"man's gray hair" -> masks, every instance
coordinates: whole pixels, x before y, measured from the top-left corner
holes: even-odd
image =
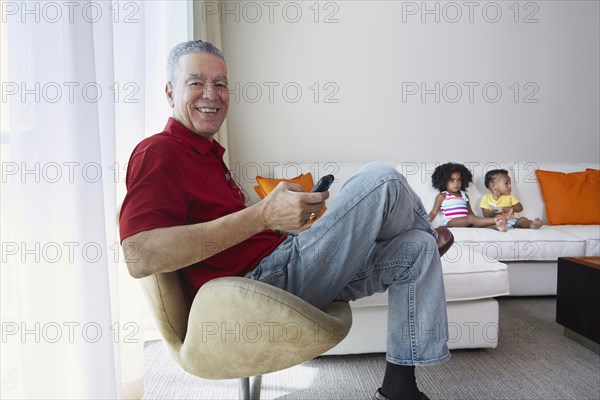
[[[167,64],[167,80],[171,84],[175,77],[175,73],[180,57],[186,54],[193,53],[203,53],[215,55],[225,61],[224,55],[221,50],[212,44],[212,43],[200,40],[183,42],[175,46],[169,53]]]

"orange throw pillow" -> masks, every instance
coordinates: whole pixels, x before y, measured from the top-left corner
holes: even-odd
[[[311,172],[304,174],[302,174],[294,178],[289,179],[267,178],[259,176],[256,177],[257,186],[254,186],[254,189],[261,199],[263,199],[282,181],[299,184],[305,192],[310,192],[314,186],[314,181]],[[324,206],[318,216],[314,219],[307,223],[311,224],[323,215],[327,208]]]
[[[265,197],[282,181],[299,184],[305,192],[309,191],[313,188],[314,184],[311,172],[306,174],[302,174],[296,177],[289,179],[266,178],[259,176],[256,177],[256,181],[258,186],[253,187],[261,199]]]
[[[565,173],[552,171],[536,170],[536,174],[540,187],[545,206],[546,213],[549,225],[577,224],[588,225],[600,225],[600,170],[588,169],[584,172]]]

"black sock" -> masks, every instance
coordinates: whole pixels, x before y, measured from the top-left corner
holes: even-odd
[[[414,366],[406,366],[394,364],[387,361],[385,373],[381,390],[382,394],[393,400],[404,399],[417,399],[420,392],[419,391],[416,382]]]

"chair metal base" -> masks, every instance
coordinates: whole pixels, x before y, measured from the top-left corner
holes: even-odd
[[[260,400],[261,385],[262,379],[262,375],[254,377],[252,381],[252,385],[250,385],[250,377],[240,378],[239,381],[239,400]]]

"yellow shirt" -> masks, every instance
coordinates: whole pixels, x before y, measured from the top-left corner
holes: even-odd
[[[485,209],[492,210],[499,210],[505,207],[511,207],[516,204],[520,202],[515,196],[511,194],[507,195],[501,195],[496,201],[492,196],[490,192],[482,197],[480,204],[480,207]],[[517,215],[513,212],[509,218],[515,218]]]

